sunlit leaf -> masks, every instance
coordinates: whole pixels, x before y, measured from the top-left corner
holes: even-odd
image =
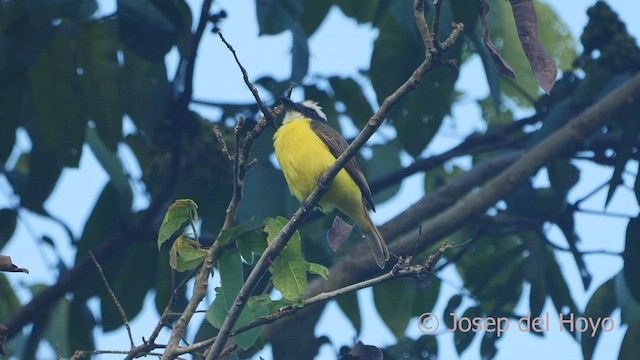
[[[200,248],[200,244],[184,236],[180,236],[172,245],[170,252],[170,266],[177,271],[182,272],[192,270],[199,266],[204,260],[207,250]]]
[[[328,280],[328,275],[329,271],[328,268],[322,265],[316,263],[306,262],[307,267],[307,271],[312,274],[320,276],[326,280]]]
[[[274,287],[281,292],[284,298],[293,301],[300,299],[306,291],[307,285],[307,270],[306,261],[303,259],[301,251],[301,240],[297,231],[291,238],[287,245],[273,262],[269,269],[271,273]],[[287,218],[279,217],[274,219],[270,218],[265,221],[265,231],[269,236],[269,242],[271,242],[275,236],[287,222]]]
[[[165,215],[159,230],[157,242],[159,248],[177,232],[181,230],[190,223],[194,224],[197,223],[198,214],[197,213],[197,205],[191,199],[183,199],[179,200],[176,200],[168,209]]]

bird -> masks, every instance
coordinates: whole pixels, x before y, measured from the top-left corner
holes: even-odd
[[[286,97],[281,97],[280,100],[285,110],[285,114],[281,125],[273,136],[275,155],[291,193],[302,203],[316,187],[319,178],[348,147],[347,141],[334,129],[328,123],[327,118],[322,109],[315,101],[307,100],[296,102]],[[383,238],[370,217],[368,210],[375,211],[370,188],[355,159],[353,157],[336,176],[329,188],[316,205],[327,215],[336,208],[354,220],[369,244],[377,264],[382,270],[389,259],[389,251]]]

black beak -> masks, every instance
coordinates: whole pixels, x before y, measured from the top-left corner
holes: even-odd
[[[279,98],[280,101],[285,108],[287,110],[291,110],[299,112],[302,112],[300,108],[297,103],[296,103],[289,98],[283,96]]]

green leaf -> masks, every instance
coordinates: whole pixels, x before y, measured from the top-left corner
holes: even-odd
[[[6,209],[0,209],[0,249],[2,249],[13,235],[16,228],[17,222],[17,212],[12,209],[4,208]]]
[[[328,280],[328,275],[329,271],[328,268],[320,264],[308,262],[305,261],[307,269],[308,272],[315,275],[319,275],[320,276],[326,280]]]
[[[301,240],[298,232],[296,232],[289,241],[287,245],[273,262],[269,269],[272,275],[273,284],[276,289],[281,292],[284,298],[288,300],[295,301],[302,297],[306,291],[307,285],[307,270],[306,261],[303,259],[301,249]],[[268,241],[270,244],[287,222],[287,219],[281,217],[265,219],[265,231],[268,235]]]
[[[335,94],[335,98],[344,103],[346,108],[344,114],[350,118],[357,128],[361,129],[365,127],[369,119],[373,113],[371,106],[366,98],[360,85],[351,78],[342,78],[335,76],[328,79]]]
[[[246,225],[245,224],[241,225],[226,229],[222,229],[222,230],[218,239],[220,245],[224,245],[228,244],[233,241],[237,240],[242,234],[246,232]]]
[[[75,350],[70,347],[70,338],[71,332],[69,326],[70,325],[69,321],[71,305],[68,299],[64,298],[64,297],[57,301],[51,315],[45,334],[46,339],[52,347],[57,349],[62,354],[70,354]]]
[[[87,127],[86,132],[86,141],[98,161],[107,173],[111,181],[121,195],[129,197],[132,197],[132,192],[129,183],[129,179],[120,160],[116,155],[114,151],[109,149],[102,140],[96,129],[91,127]]]
[[[30,20],[34,25],[38,27],[50,24],[52,20],[62,18],[71,18],[75,20],[80,20],[85,19],[94,14],[98,7],[96,0],[60,0],[56,1],[44,0],[27,0],[27,9]]]
[[[358,301],[357,292],[352,292],[339,296],[337,299],[337,303],[342,311],[351,322],[357,334],[361,334],[360,333],[362,326],[359,303]]]
[[[176,201],[171,205],[169,206],[159,230],[157,242],[158,249],[177,232],[183,230],[188,223],[196,224],[198,220],[197,205],[191,199],[181,199]]]
[[[631,294],[636,301],[640,302],[640,241],[637,240],[640,239],[640,216],[629,220],[626,232],[625,249],[622,257],[624,261],[623,272]]]
[[[459,356],[466,350],[473,340],[478,331],[473,331],[474,327],[469,321],[465,321],[459,320],[460,322],[458,325],[457,329],[454,333],[454,345]],[[468,319],[472,319],[478,317],[482,315],[481,309],[476,306],[467,309],[459,319],[465,318]],[[467,329],[470,325],[471,329]],[[446,313],[445,316],[449,316]]]
[[[125,87],[124,91],[125,107],[125,111],[132,119],[136,125],[136,127],[144,133],[150,133],[154,130],[157,123],[164,121],[169,100],[171,88],[167,79],[167,70],[164,61],[154,62],[150,62],[140,57],[131,51],[123,50],[124,58],[124,65]]]
[[[640,321],[636,321],[635,323],[629,325],[627,329],[621,345],[620,350],[618,357],[618,360],[636,360],[640,351]]]
[[[449,300],[447,304],[443,313],[444,318],[444,322],[448,329],[453,329],[454,327],[453,319],[450,315],[451,313],[455,313],[457,308],[461,305],[462,301],[462,295],[453,295]]]
[[[630,291],[630,285],[626,278],[624,271],[620,271],[615,278],[616,299],[621,310],[621,324],[629,324],[640,321],[640,301],[637,301],[632,295]]]
[[[586,306],[584,317],[588,319],[602,319],[609,316],[618,306],[615,290],[615,280],[612,278],[604,283],[593,293]],[[582,353],[585,360],[591,360],[599,338],[602,328],[597,326],[595,336],[589,331],[581,332],[581,343]]]
[[[156,62],[163,60],[164,56],[176,42],[179,34],[184,25],[176,22],[180,20],[174,16],[180,13],[174,2],[170,0],[155,1],[141,0],[117,0],[120,39],[128,48],[147,60]]]
[[[412,306],[412,316],[419,316],[427,312],[432,312],[438,299],[441,282],[439,278],[432,276],[428,283],[424,281],[416,282],[416,292]]]
[[[89,118],[94,121],[96,130],[109,150],[115,152],[117,143],[122,139],[122,118],[124,111],[124,102],[121,91],[124,84],[123,72],[118,62],[117,54],[118,48],[116,23],[113,19],[108,21],[92,22],[80,27],[78,35],[78,66],[82,71],[81,82]]]
[[[239,250],[242,257],[247,263],[252,264],[254,259],[253,258],[253,254],[259,256],[263,253],[267,246],[266,234],[261,229],[250,231],[241,236],[236,242]]]
[[[299,23],[295,22],[291,28],[293,42],[292,51],[291,79],[289,80],[294,84],[301,84],[308,71],[309,63],[309,49],[307,41],[307,36]]]
[[[86,105],[83,100],[77,60],[78,48],[77,41],[68,35],[63,26],[56,30],[31,70],[29,75],[36,115],[36,126],[30,127],[29,134],[35,147],[46,153],[49,163],[53,160],[63,166],[77,167],[81,156],[87,118],[85,113]]]
[[[300,0],[256,0],[256,12],[259,29],[259,35],[273,35],[278,34],[292,27],[294,23],[297,23],[300,16],[303,11],[304,10]]]
[[[412,316],[412,307],[416,290],[415,282],[410,279],[398,279],[398,280],[387,282],[373,287],[374,301],[378,312],[385,323],[397,339],[402,338]],[[389,296],[389,294],[394,294],[394,296]]]
[[[536,278],[531,281],[530,297],[529,300],[531,316],[534,317],[540,316],[544,307],[546,301],[547,295],[546,286],[544,278]]]
[[[571,295],[566,281],[561,273],[559,265],[554,257],[548,263],[545,276],[548,292],[558,313],[562,314],[566,317],[570,314],[580,314],[580,313]],[[568,324],[564,324],[566,330],[569,331],[571,330]]]
[[[19,126],[22,115],[22,110],[25,82],[24,78],[19,78],[12,82],[8,79],[4,79],[2,84],[0,84],[0,118],[3,118],[0,122],[0,163],[5,164],[14,146],[16,138],[16,130]],[[11,69],[7,69],[3,71],[11,71]],[[0,53],[0,57],[4,55]]]
[[[69,334],[69,345],[70,349],[94,349],[95,347],[93,332],[96,322],[92,312],[89,308],[86,301],[75,296],[71,301],[71,307],[68,320],[68,328],[73,329]]]
[[[325,19],[332,5],[331,2],[326,1],[308,0],[301,0],[303,11],[300,16],[300,24],[307,35],[310,36],[314,33]]]
[[[397,141],[392,141],[386,144],[378,144],[370,146],[373,153],[371,160],[366,162],[366,170],[367,178],[372,179],[378,179],[395,171],[401,168],[400,155]],[[400,189],[400,182],[391,186],[386,187],[384,190],[376,192],[374,196],[374,203],[379,204],[393,197]]]
[[[380,35],[375,42],[371,62],[371,80],[379,104],[409,78],[413,72],[424,59],[424,46],[420,36],[415,27],[411,8],[400,2],[393,2],[390,9],[390,16],[386,16],[379,25]],[[396,129],[399,142],[411,156],[418,156],[436,134],[444,118],[449,112],[453,101],[454,85],[459,73],[444,67],[438,67],[433,69],[426,75],[419,88],[413,92],[393,110],[389,117]],[[446,1],[442,8],[442,23],[448,23],[451,19],[451,7]],[[449,58],[460,59],[462,45],[459,41],[448,53]]]
[[[269,315],[270,306],[271,300],[267,294],[263,294],[250,297],[246,307],[241,315],[247,314],[246,322],[241,323],[243,324],[265,316]],[[253,346],[260,337],[264,324],[253,328],[247,331],[234,336],[236,343],[244,350],[246,350]]]
[[[0,273],[0,294],[2,294],[2,301],[0,301],[0,319],[8,319],[12,317],[15,313],[19,311],[21,307],[20,302],[5,275],[5,274]]]
[[[343,13],[348,17],[350,17],[354,19],[360,24],[372,22],[374,20],[374,16],[378,7],[378,1],[365,1],[365,2],[357,0],[336,0],[335,2]]]
[[[173,244],[170,251],[170,266],[177,271],[182,272],[193,270],[201,264],[202,264],[206,255],[207,251],[201,248],[199,243],[184,236],[180,236]]]
[[[497,334],[490,332],[486,332],[483,337],[481,342],[480,349],[480,354],[483,360],[485,359],[489,360],[494,358],[497,353],[496,343],[500,338],[495,335]]]
[[[547,167],[549,179],[551,186],[556,193],[563,197],[565,197],[573,186],[577,184],[580,178],[580,172],[577,167],[568,161],[558,160],[550,163]]]

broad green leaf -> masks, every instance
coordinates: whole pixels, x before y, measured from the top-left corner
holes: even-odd
[[[500,338],[496,336],[495,332],[485,332],[481,342],[480,349],[480,354],[483,360],[485,359],[489,360],[494,358],[497,353],[496,343]]]
[[[416,354],[420,354],[421,358],[425,360],[438,360],[438,343],[434,335],[424,335],[419,338],[415,341],[414,348]]]
[[[623,268],[624,276],[628,285],[630,293],[637,302],[640,302],[640,221],[640,217],[636,217],[629,221],[626,232],[625,249],[623,255],[624,264]]]
[[[122,197],[114,185],[109,182],[102,191],[86,223],[77,246],[78,250],[76,254],[76,263],[86,256],[87,252],[95,249],[104,243],[105,237],[112,233],[115,229],[119,229],[122,225],[122,221],[130,216],[131,204],[131,199]],[[77,286],[74,296],[84,300],[104,290],[103,282],[98,276],[97,271],[92,271],[90,275]],[[118,257],[111,257],[107,263],[100,262],[107,273],[107,270],[117,266],[122,260],[122,254]],[[139,255],[138,256],[146,258],[150,256],[149,254]],[[130,278],[137,279],[137,277],[133,277],[129,274]],[[114,279],[107,278],[110,282]],[[137,265],[132,268],[137,268]]]
[[[246,230],[246,225],[242,224],[244,225],[240,225],[230,228],[226,229],[222,229],[218,239],[221,245],[225,245],[229,243],[238,239]]]
[[[459,356],[466,350],[473,340],[475,336],[478,332],[471,330],[474,328],[473,324],[469,321],[461,321],[462,318],[471,319],[482,315],[481,309],[477,306],[473,306],[468,308],[462,315],[456,314],[459,322],[456,325],[457,329],[454,333],[454,344],[457,352]],[[448,314],[444,314],[444,316],[451,316]]]
[[[238,239],[237,244],[239,250],[242,257],[247,263],[252,264],[254,259],[253,253],[259,257],[263,253],[267,246],[266,234],[260,229],[247,232],[242,237]]]
[[[17,212],[12,209],[5,208],[0,210],[0,249],[2,249],[13,235],[17,224]]]
[[[246,323],[268,315],[269,313],[271,300],[267,294],[260,294],[262,295],[253,296],[249,298],[245,309],[241,315],[248,314],[247,317]],[[234,336],[236,343],[244,350],[246,350],[253,346],[259,338],[264,325],[261,325]]]
[[[300,15],[300,24],[307,36],[311,36],[319,27],[326,17],[332,5],[331,2],[326,1],[308,0],[301,0],[303,11]]]
[[[79,28],[78,37],[78,67],[83,71],[80,79],[87,107],[88,117],[92,119],[95,124],[95,128],[100,137],[110,151],[115,152],[117,143],[122,139],[122,118],[124,111],[124,101],[122,97],[123,80],[123,71],[119,65],[117,56],[118,48],[117,30],[115,21],[109,21],[91,22]]]
[[[547,265],[545,278],[548,292],[556,310],[560,314],[564,314],[565,318],[569,314],[580,314],[580,313],[571,295],[566,281],[555,258],[550,259],[549,264]],[[564,323],[566,331],[570,331],[570,326]]]
[[[179,34],[184,25],[175,23],[180,20],[174,16],[180,13],[173,1],[123,0],[117,0],[120,39],[129,49],[145,59],[156,62],[162,60],[164,56],[176,42]]]
[[[135,318],[141,311],[147,294],[153,287],[155,283],[157,263],[159,254],[154,248],[153,243],[149,239],[145,242],[136,242],[130,245],[122,255],[110,261],[101,263],[106,278],[129,319]],[[123,320],[111,297],[104,288],[101,279],[98,283],[101,288],[99,295],[100,299],[102,326],[105,332],[116,330],[123,325]],[[135,269],[135,276],[132,276],[132,269]]]
[[[150,62],[140,57],[131,51],[123,50],[124,62],[125,90],[124,88],[125,109],[126,113],[132,118],[138,129],[145,133],[151,133],[155,128],[158,123],[164,121],[169,100],[171,88],[167,79],[167,70],[164,61],[156,62]]]
[[[82,152],[82,145],[84,141],[86,118],[86,105],[83,100],[77,62],[78,46],[76,39],[70,36],[62,26],[56,30],[31,70],[29,75],[36,115],[36,125],[30,128],[30,135],[35,147],[47,153],[48,162],[55,161],[63,166],[74,167],[78,165]]]
[[[531,281],[530,295],[529,300],[531,317],[535,317],[540,316],[544,307],[546,300],[547,296],[546,285],[544,278],[536,278]]]
[[[53,348],[57,348],[61,354],[70,354],[75,350],[71,348],[70,338],[72,330],[69,326],[70,324],[68,320],[70,316],[71,305],[69,300],[64,297],[57,301],[53,309],[45,334],[45,338]]]
[[[427,312],[433,312],[437,299],[438,299],[441,282],[439,278],[433,275],[428,281],[420,279],[419,281],[416,281],[416,292],[412,306],[412,316],[418,316],[418,317]]]
[[[206,250],[201,248],[199,243],[184,236],[180,236],[173,244],[170,251],[170,264],[172,268],[179,272],[183,272],[195,269],[203,262],[207,252]]]
[[[301,84],[308,71],[309,63],[309,47],[307,42],[308,38],[300,24],[296,22],[292,25],[291,30],[293,43],[292,50],[291,83],[296,84]]]
[[[300,0],[256,0],[256,12],[259,29],[259,35],[275,35],[291,28],[293,24],[297,23],[300,16],[304,9]]]
[[[350,78],[342,78],[335,76],[328,79],[335,94],[335,98],[342,102],[346,107],[344,114],[349,117],[358,129],[361,129],[365,127],[369,119],[373,115],[373,110],[363,92],[363,90],[357,82]]]
[[[94,349],[95,347],[93,332],[96,321],[91,311],[88,306],[86,301],[75,296],[71,301],[71,306],[68,321],[68,328],[73,329],[69,334],[69,345],[70,349]]]
[[[454,328],[453,319],[450,315],[452,313],[456,313],[456,309],[461,305],[462,301],[462,295],[453,295],[449,300],[447,304],[443,313],[443,321],[449,330]]]
[[[368,23],[373,21],[378,7],[378,1],[368,1],[364,2],[357,0],[337,0],[335,2],[343,13],[348,17],[355,19],[359,24]]]
[[[284,298],[288,300],[295,301],[301,298],[306,291],[307,285],[307,270],[306,261],[303,259],[301,251],[301,241],[298,231],[291,238],[287,245],[273,262],[269,269],[271,273],[274,286],[277,290],[281,292]],[[287,219],[280,217],[274,218],[270,218],[265,221],[265,231],[268,235],[269,244],[287,222]]]
[[[221,287],[216,288],[216,297],[212,305],[207,312],[206,319],[214,326],[219,329],[223,324],[226,317],[232,306],[244,283],[244,279],[242,269],[242,262],[238,250],[230,250],[224,249],[220,254],[218,260],[218,267],[220,275]],[[240,319],[237,323],[240,324]]]
[[[21,307],[20,302],[6,277],[5,273],[0,273],[0,294],[2,294],[2,301],[0,301],[0,319],[8,319],[12,317],[15,313],[19,311]]]
[[[0,84],[0,117],[3,121],[0,121],[0,163],[5,164],[14,146],[16,138],[16,130],[19,125],[22,114],[22,110],[25,82],[25,78],[19,78],[12,81],[9,79],[4,79],[2,84]],[[4,55],[0,51],[0,57]],[[11,69],[7,69],[4,71],[11,71]]]
[[[621,311],[621,324],[630,324],[640,320],[640,301],[636,300],[632,294],[631,295],[629,280],[628,282],[624,271],[620,271],[615,278],[615,284],[616,298]]]
[[[558,160],[550,163],[547,167],[549,180],[553,189],[559,196],[566,197],[570,189],[576,184],[577,184],[580,178],[580,172],[577,167],[568,161]]]
[[[94,14],[98,7],[96,0],[60,0],[56,1],[40,0],[26,0],[28,14],[31,21],[34,25],[38,27],[50,24],[52,20],[63,18],[71,18],[75,20],[82,20],[87,18]]]
[[[125,196],[132,197],[132,193],[129,183],[129,179],[120,160],[113,150],[111,150],[105,145],[96,129],[91,127],[87,127],[86,132],[86,141],[98,161],[102,166],[109,176],[110,179],[121,195]]]
[[[356,291],[339,296],[337,299],[337,303],[340,308],[352,324],[356,332],[356,334],[360,334],[362,323],[361,319],[359,303]]]
[[[634,323],[629,325],[627,329],[621,345],[620,350],[618,357],[618,360],[636,360],[640,351],[640,320]]]
[[[375,305],[378,312],[385,323],[397,339],[402,338],[412,316],[412,307],[416,290],[416,286],[414,281],[410,279],[398,279],[398,280],[387,282],[373,287],[373,293]],[[394,293],[394,297],[389,295]]]
[[[306,263],[307,271],[312,274],[321,276],[322,277],[326,280],[328,280],[328,275],[329,271],[328,268],[320,264],[308,262],[304,262]]]
[[[401,2],[393,2],[390,8],[390,13],[379,23],[380,35],[375,42],[371,62],[371,80],[379,104],[409,78],[413,72],[423,60],[425,55],[424,45],[419,34],[415,28],[412,9]],[[406,151],[414,157],[420,154],[436,134],[444,118],[450,111],[454,93],[454,85],[459,73],[445,67],[438,67],[433,69],[426,75],[419,88],[411,94],[393,110],[389,117],[397,131],[398,139]],[[452,20],[450,4],[445,2],[442,7],[442,22],[447,23]],[[459,41],[448,53],[448,58],[460,59],[462,45]]]
[[[191,199],[181,199],[176,201],[171,205],[169,206],[159,230],[157,242],[158,249],[177,232],[183,230],[186,225],[190,224],[196,224],[198,220],[197,205]]]
[[[400,150],[397,141],[392,141],[386,144],[380,144],[372,145],[371,149],[373,152],[372,158],[366,162],[366,174],[369,181],[380,178],[393,172],[401,168],[400,155]],[[374,196],[374,203],[380,204],[394,196],[400,190],[400,183],[398,183],[387,187],[381,191],[376,192]]]
[[[616,298],[615,285],[615,280],[612,278],[601,285],[594,293],[589,300],[584,313],[584,317],[588,319],[601,319],[610,316],[614,310],[619,306]],[[596,347],[601,331],[597,331],[594,336],[590,331],[581,333],[581,343],[582,353],[585,360],[590,360]],[[603,327],[597,327],[596,330],[601,330]]]

